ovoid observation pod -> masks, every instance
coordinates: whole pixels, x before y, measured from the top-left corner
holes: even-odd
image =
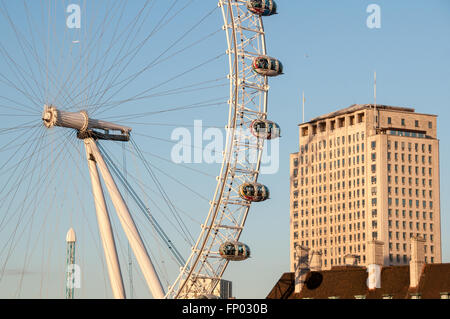
[[[240,186],[239,190],[239,194],[242,199],[252,202],[259,202],[267,200],[269,197],[269,189],[264,185],[256,183],[245,183]]]
[[[283,74],[283,67],[282,63],[278,60],[277,59],[265,56],[260,56],[253,59],[252,67],[253,71],[260,75],[272,77],[277,76]]]
[[[257,119],[251,122],[250,128],[251,132],[255,137],[269,140],[274,139],[280,137],[280,129],[279,125],[274,122],[267,120],[261,119]]]
[[[230,261],[241,261],[246,259],[250,257],[250,248],[246,245],[242,243],[238,242],[226,242],[221,245],[219,249],[219,253],[221,256],[223,258]]]
[[[268,16],[272,15],[277,14],[277,6],[274,0],[248,0],[247,3],[247,7],[249,11],[257,15],[264,16]]]

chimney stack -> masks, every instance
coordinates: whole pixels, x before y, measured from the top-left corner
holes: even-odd
[[[372,240],[367,243],[368,258],[367,259],[367,267],[368,277],[366,283],[369,289],[381,288],[381,269],[384,263],[384,255],[383,253],[384,243],[380,241]]]
[[[384,255],[383,253],[384,243],[380,241],[374,240],[367,242],[367,249],[368,253],[367,264],[369,265],[373,264],[381,266],[383,266],[384,262]]]
[[[297,263],[295,271],[295,293],[300,293],[305,283],[306,276],[310,270],[309,267],[309,248],[302,246],[298,245],[294,248],[296,249],[297,259]]]
[[[320,271],[322,268],[322,252],[320,251],[313,251],[312,254],[310,266],[310,270],[313,271]]]
[[[345,265],[348,266],[356,266],[358,265],[359,257],[360,256],[352,254],[348,254],[344,256]]]
[[[411,248],[410,271],[410,288],[416,288],[419,284],[420,279],[425,262],[425,258],[424,247],[425,240],[420,236],[411,238]]]

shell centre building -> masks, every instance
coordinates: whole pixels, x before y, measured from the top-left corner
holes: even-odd
[[[439,155],[439,141],[437,137],[437,115],[418,113],[411,108],[382,105],[359,104],[324,115],[299,125],[299,151],[290,155],[290,261],[291,272],[295,271],[297,259],[296,246],[306,247],[313,252],[320,253],[323,269],[346,265],[351,256],[353,265],[368,266],[369,253],[368,243],[374,241],[383,242],[382,250],[383,266],[408,265],[411,258],[410,240],[415,237],[423,238],[425,263],[441,263]]]

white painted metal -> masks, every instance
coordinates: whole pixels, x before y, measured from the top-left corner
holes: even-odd
[[[66,242],[69,243],[75,243],[76,241],[76,234],[73,228],[70,228],[68,232],[67,233],[66,238]]]
[[[45,105],[42,117],[45,126],[49,128],[54,126],[58,126],[62,127],[75,129],[82,132],[91,129],[100,129],[106,131],[112,130],[113,131],[119,131],[123,134],[129,134],[132,129],[128,127],[105,121],[98,120],[89,118],[89,117],[86,111],[76,112],[71,112],[63,111],[58,109],[54,106],[49,106]]]
[[[100,153],[95,142],[91,139],[89,139],[90,148],[99,168],[117,213],[123,229],[127,237],[150,291],[155,299],[160,299],[164,298],[164,291],[161,283],[155,270],[152,262],[149,257],[141,237],[137,229],[132,217],[129,212],[128,208],[111,175],[109,170]]]
[[[119,263],[114,239],[110,220],[97,168],[95,157],[91,149],[91,145],[96,144],[92,137],[84,140],[90,176],[91,177],[92,189],[94,199],[99,230],[100,235],[103,247],[111,286],[114,298],[117,299],[123,299],[126,297]]]
[[[254,119],[267,119],[267,104],[268,88],[267,77],[260,76],[254,73],[251,66],[254,57],[261,56],[266,56],[265,35],[261,17],[250,13],[246,7],[246,0],[220,0],[219,5],[222,11],[228,46],[230,90],[229,111],[227,139],[222,166],[214,196],[205,222],[202,226],[201,232],[186,263],[175,282],[169,289],[166,298],[185,298],[211,294],[221,278],[229,262],[216,256],[221,244],[228,241],[238,241],[244,226],[251,203],[240,198],[238,192],[240,185],[247,182],[256,182],[258,178],[264,141],[253,137],[250,131],[249,127]],[[249,150],[256,150],[257,155],[255,161],[250,161],[248,155]],[[211,278],[207,286],[196,278]]]
[[[245,224],[251,203],[239,197],[239,186],[245,183],[256,183],[259,175],[264,140],[255,138],[251,133],[250,126],[253,120],[267,120],[268,82],[267,77],[256,74],[252,68],[253,58],[260,56],[267,56],[264,30],[262,18],[249,12],[245,0],[218,0],[222,12],[228,47],[230,91],[226,146],[224,151],[223,161],[214,196],[205,222],[201,228],[201,232],[186,263],[174,283],[169,289],[166,295],[127,207],[98,149],[95,141],[91,138],[86,138],[85,142],[100,170],[124,230],[141,268],[152,295],[156,298],[181,298],[211,294],[220,280],[227,266],[229,261],[217,257],[220,245],[230,241],[234,242],[238,241]],[[114,130],[126,135],[130,134],[131,128],[89,118],[86,112],[67,112],[58,110],[52,106],[45,106],[42,118],[46,127],[58,126],[70,128],[83,132],[93,129],[100,129],[105,131]],[[103,194],[98,177],[97,166],[88,158],[97,173],[96,182],[100,188],[104,202]],[[206,286],[196,278],[211,278]],[[249,152],[256,151],[256,156],[250,159]]]

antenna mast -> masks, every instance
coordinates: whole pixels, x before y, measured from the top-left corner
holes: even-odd
[[[377,104],[376,100],[377,90],[376,71],[375,70],[374,75],[374,115],[375,119],[374,124],[375,129],[379,127],[378,123],[377,108]]]
[[[304,90],[302,93],[302,123],[305,123],[305,99]]]

